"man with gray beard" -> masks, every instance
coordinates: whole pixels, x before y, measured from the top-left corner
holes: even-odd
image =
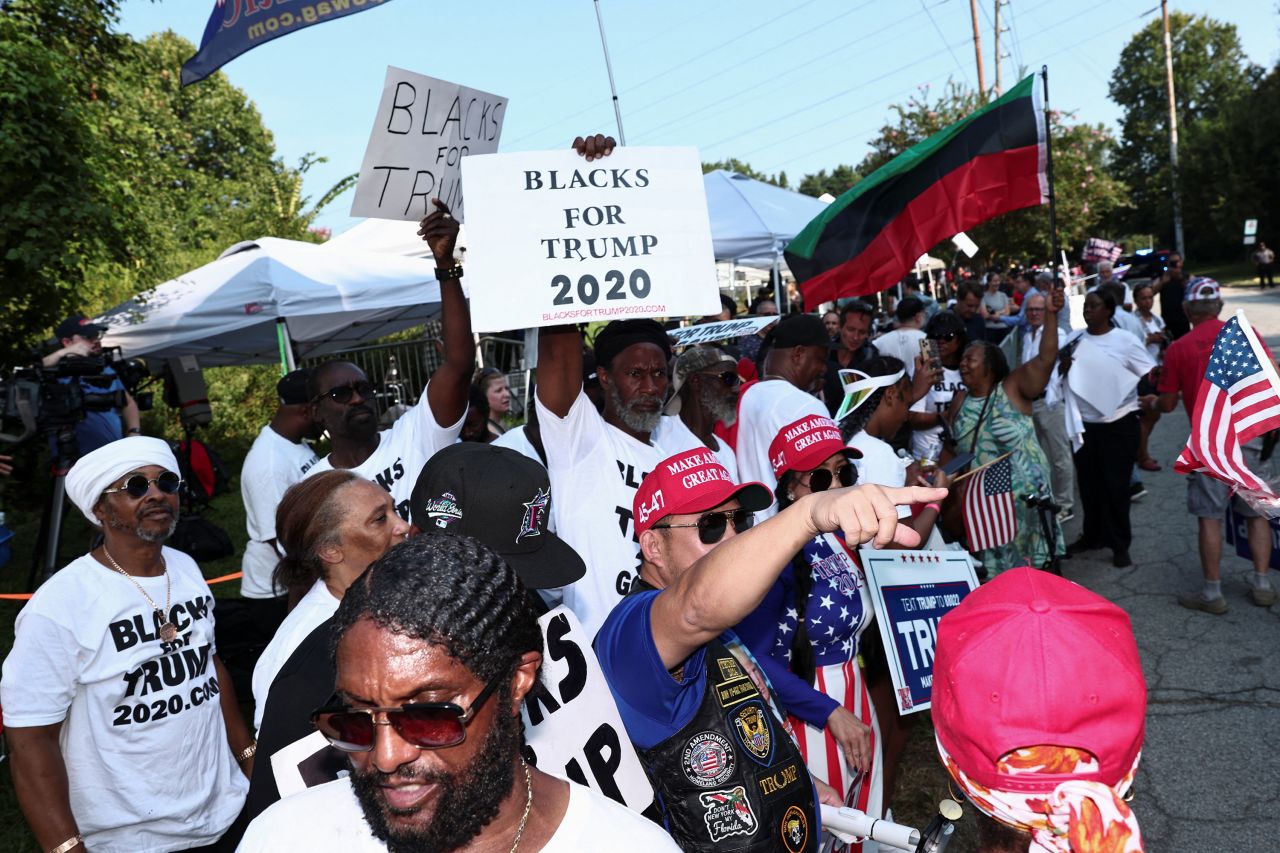
[[[558,591],[592,637],[607,615],[629,590],[638,573],[638,543],[632,521],[632,501],[640,482],[665,455],[653,442],[667,396],[670,341],[662,326],[652,319],[612,321],[595,338],[596,373],[604,398],[604,410],[598,413],[583,390],[581,333],[573,326],[540,329],[536,406],[553,494],[552,516],[557,534],[582,556],[588,571],[581,580]]]
[[[700,447],[711,449],[719,462],[736,478],[736,461],[733,448],[715,434],[717,422],[731,427],[735,422],[739,383],[735,359],[723,350],[714,346],[694,346],[680,355],[674,366],[671,397],[664,409],[664,415],[652,439],[669,456]]]

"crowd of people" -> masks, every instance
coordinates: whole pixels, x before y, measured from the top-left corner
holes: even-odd
[[[527,420],[516,424],[506,375],[476,366],[469,316],[454,250],[459,224],[441,203],[420,228],[441,272],[443,359],[415,405],[381,429],[375,385],[357,365],[335,360],[279,380],[279,407],[247,455],[240,479],[248,523],[241,592],[272,631],[252,673],[252,715],[247,723],[214,639],[215,601],[194,560],[165,544],[177,521],[180,468],[166,442],[133,434],[88,450],[67,474],[67,494],[102,537],[41,587],[19,616],[0,688],[16,793],[32,832],[45,851],[289,850],[810,851],[826,848],[820,805],[849,806],[879,819],[890,812],[910,721],[898,712],[859,548],[969,550],[984,583],[938,626],[933,702],[940,762],[979,814],[983,850],[1142,850],[1137,822],[1124,801],[1142,748],[1146,687],[1124,611],[1051,572],[1068,555],[1107,547],[1117,568],[1131,565],[1129,510],[1140,470],[1159,470],[1144,443],[1159,413],[1193,405],[1223,307],[1216,283],[1183,275],[1177,262],[1152,283],[1130,290],[1104,265],[1084,301],[1085,329],[1074,330],[1051,272],[1005,268],[957,282],[953,299],[912,278],[892,306],[856,299],[782,317],[761,334],[675,351],[666,325],[646,318],[609,322],[588,340],[578,326],[542,329]],[[594,644],[579,651],[600,670],[655,798],[644,815],[532,761],[524,746],[521,709],[551,651],[538,618],[563,605]],[[969,549],[959,475],[1005,460],[1016,505],[1016,536],[991,548]],[[1207,614],[1226,611],[1218,573],[1228,489],[1214,479],[1192,476],[1187,507],[1198,518],[1205,587],[1177,601]],[[1255,548],[1254,602],[1271,604],[1269,524],[1242,506]],[[607,157],[613,143],[599,136],[574,143],[581,154]],[[1058,686],[1042,694],[1018,689],[1024,678]],[[1080,514],[1082,534],[1068,544],[1062,528]],[[310,448],[322,433],[330,442],[323,458]],[[741,308],[726,296],[721,320]]]

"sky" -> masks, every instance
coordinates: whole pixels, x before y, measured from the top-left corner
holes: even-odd
[[[970,6],[963,0],[774,0],[473,0],[448,4],[422,0],[388,0],[382,6],[281,37],[232,60],[221,71],[255,103],[285,162],[292,165],[310,151],[329,159],[307,173],[303,191],[315,200],[342,177],[359,170],[388,64],[508,97],[501,152],[563,148],[579,133],[617,131],[596,11],[603,17],[627,145],[696,145],[704,162],[736,157],[769,174],[785,171],[793,186],[806,174],[863,159],[869,141],[892,116],[890,105],[904,102],[925,85],[939,93],[950,79],[977,86]],[[1148,21],[1159,18],[1159,0],[1008,0],[1001,5],[1000,65],[1005,87],[1047,63],[1052,107],[1117,128],[1119,111],[1107,96],[1108,81],[1124,44]],[[1268,68],[1280,61],[1280,17],[1274,3],[1259,0],[1181,0],[1171,8],[1235,23],[1248,58]],[[197,45],[215,0],[125,0],[119,28],[139,38],[169,28]],[[994,84],[994,0],[979,0],[980,35],[988,87]],[[349,216],[350,190],[323,211],[316,223],[340,233],[360,221]]]

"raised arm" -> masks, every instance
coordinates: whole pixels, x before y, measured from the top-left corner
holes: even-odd
[[[1042,395],[1050,379],[1057,359],[1059,341],[1057,316],[1064,303],[1063,291],[1056,288],[1051,291],[1046,300],[1046,316],[1042,329],[1039,350],[1035,357],[1013,370],[1005,382],[1006,395],[1012,391],[1026,401],[1031,401]]]
[[[441,301],[444,363],[436,370],[427,388],[428,403],[438,424],[443,427],[453,426],[464,416],[468,403],[468,389],[475,366],[475,353],[469,309],[458,276],[441,277],[439,282]],[[433,199],[436,209],[421,221],[419,233],[431,248],[438,271],[450,271],[458,265],[454,252],[459,229],[458,223],[439,199]]]
[[[583,369],[583,347],[582,336],[576,326],[556,326],[539,329],[538,337],[537,385],[535,391],[538,400],[557,417],[564,418],[581,392]]]
[[[917,533],[899,522],[896,506],[943,500],[947,490],[921,487],[892,488],[868,485],[809,494],[765,522],[720,544],[657,596],[650,611],[655,645],[665,666],[673,669],[704,644],[743,619],[757,607],[781,571],[808,540],[823,532],[843,531],[850,548],[872,541],[880,549],[895,543],[911,547],[920,545]]]

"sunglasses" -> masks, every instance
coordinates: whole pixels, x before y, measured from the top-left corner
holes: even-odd
[[[735,532],[740,534],[751,528],[754,523],[754,512],[744,509],[705,513],[695,523],[677,524],[655,524],[652,529],[697,528],[700,541],[706,545],[714,545],[722,540],[731,520]]]
[[[828,490],[832,486],[833,480],[838,479],[841,487],[849,487],[855,484],[857,478],[856,471],[852,465],[844,464],[838,468],[834,475],[829,469],[821,468],[813,470],[809,475],[809,489],[813,492],[820,492]]]
[[[354,708],[346,706],[336,694],[323,706],[311,714],[311,721],[318,731],[336,748],[345,752],[367,752],[373,750],[377,725],[389,725],[407,742],[420,749],[444,749],[463,743],[466,737],[466,727],[486,701],[510,673],[510,669],[504,669],[492,678],[466,710],[454,703],[412,703],[399,706],[370,708]],[[386,717],[384,723],[378,720],[379,715]]]
[[[740,378],[736,371],[731,370],[727,371],[696,374],[705,377],[717,379],[727,387],[734,387],[739,384]]]
[[[958,334],[953,332],[949,332],[947,333],[938,334],[930,336],[931,341],[932,340],[947,342],[955,340],[958,338]]]
[[[313,402],[317,401],[326,396],[338,403],[344,405],[350,402],[357,393],[364,399],[369,399],[373,397],[376,391],[374,384],[366,380],[360,380],[336,386],[314,398]]]
[[[134,499],[140,499],[146,495],[153,483],[163,494],[175,494],[179,489],[183,482],[179,475],[173,472],[165,471],[156,478],[150,479],[141,474],[134,474],[127,479],[122,486],[104,490],[103,494],[125,492]]]

